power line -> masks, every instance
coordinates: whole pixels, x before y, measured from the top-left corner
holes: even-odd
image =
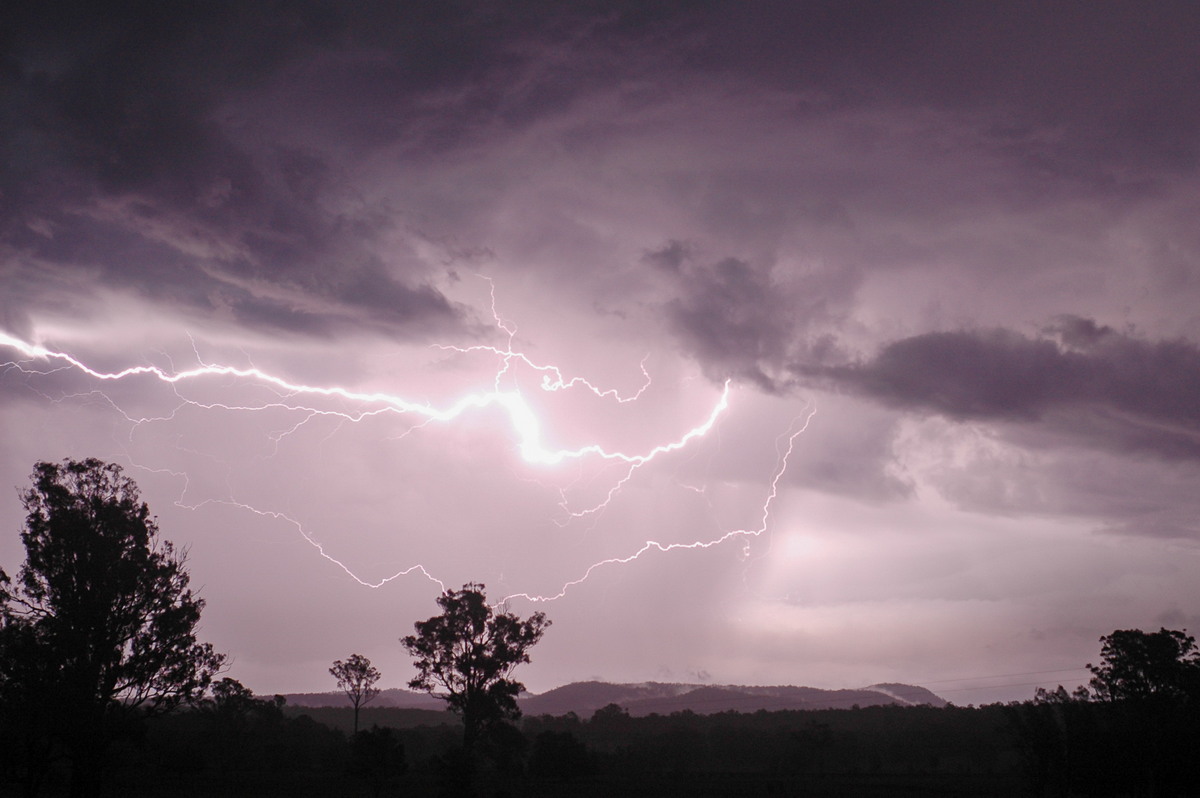
[[[1000,674],[968,677],[960,677],[947,679],[927,681],[921,681],[918,683],[922,686],[952,682],[970,681],[975,680],[1013,677],[1075,672],[1091,672],[1086,668],[1078,668],[1073,668]]]
[[[993,685],[983,685],[967,687],[943,689],[939,690],[937,694],[973,691],[988,690],[992,690],[1017,687],[1042,686],[1044,682],[1027,682],[1023,683],[1013,683]]]

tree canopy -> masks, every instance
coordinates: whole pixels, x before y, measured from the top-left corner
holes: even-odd
[[[413,689],[427,691],[446,701],[450,709],[462,714],[464,725],[464,747],[470,751],[481,730],[501,721],[521,717],[516,698],[525,687],[510,676],[517,665],[529,662],[529,649],[539,641],[550,623],[541,611],[524,620],[506,611],[497,611],[487,603],[483,584],[468,583],[460,590],[448,590],[437,598],[442,613],[415,624],[416,634],[403,637],[400,642],[413,655],[418,674],[408,685]]]
[[[1061,684],[1054,692],[1039,688],[1034,701],[1005,708],[1021,743],[1028,773],[1040,790],[1065,795],[1191,795],[1200,774],[1195,753],[1200,747],[1200,656],[1193,637],[1184,630],[1161,629],[1155,633],[1135,629],[1117,630],[1101,637],[1101,663],[1087,666],[1093,675],[1087,687],[1082,686],[1069,693]]]
[[[1093,675],[1090,684],[1096,697],[1101,700],[1136,700],[1152,698],[1200,698],[1200,654],[1197,650],[1195,638],[1185,631],[1163,629],[1152,633],[1137,630],[1117,630],[1102,638],[1101,665],[1087,665]]]
[[[201,696],[224,660],[211,646],[197,641],[196,629],[204,602],[191,592],[184,554],[158,536],[158,527],[133,480],[123,475],[121,467],[94,459],[58,463],[38,462],[33,469],[31,487],[20,494],[27,515],[21,536],[27,558],[14,580],[0,569],[0,679],[7,697],[47,718],[52,734],[62,740],[72,760],[72,795],[96,792],[99,764],[114,716],[137,709],[150,713],[165,711]]]

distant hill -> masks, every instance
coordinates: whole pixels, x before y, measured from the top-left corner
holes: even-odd
[[[937,707],[946,706],[948,702],[923,687],[894,683],[883,683],[870,686],[866,689],[884,693],[894,697],[904,704],[919,705],[929,705]]]
[[[523,712],[530,715],[546,714],[557,715],[574,712],[585,719],[604,705],[617,704],[633,715],[666,714],[686,710],[706,714],[728,711],[745,712],[811,709],[848,708],[853,706],[898,705],[920,705],[945,706],[947,702],[924,688],[909,685],[887,684],[852,690],[825,690],[811,687],[716,685],[665,683],[615,684],[603,682],[578,682],[540,694],[523,696],[520,703]]]
[[[562,715],[571,712],[588,719],[597,709],[616,703],[632,715],[667,714],[687,710],[703,715],[729,711],[744,712],[862,707],[881,705],[918,705],[945,706],[947,702],[927,689],[911,685],[888,683],[857,689],[831,690],[791,686],[765,686],[711,685],[648,682],[628,684],[589,681],[572,683],[540,694],[525,693],[518,701],[525,715]],[[367,706],[433,710],[443,710],[446,704],[430,695],[400,689],[387,689]],[[285,694],[288,705],[303,707],[349,707],[349,702],[343,693]]]

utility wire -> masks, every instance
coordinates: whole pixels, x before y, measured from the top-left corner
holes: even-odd
[[[972,681],[976,680],[1039,675],[1059,673],[1084,672],[1091,672],[1086,668],[1072,668],[1000,674],[965,677],[959,677],[946,679],[926,681],[919,681],[920,686],[924,686],[932,684],[942,684],[951,682]]]

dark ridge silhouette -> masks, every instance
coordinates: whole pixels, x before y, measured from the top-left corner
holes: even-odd
[[[808,687],[782,686],[707,685],[651,682],[624,684],[591,681],[574,683],[537,695],[523,695],[520,704],[526,715],[574,713],[587,718],[598,709],[616,703],[633,715],[666,714],[688,710],[701,714],[729,711],[752,712],[763,710],[849,708],[855,706],[897,705],[910,706],[920,705],[943,706],[948,702],[923,687],[897,684],[876,685],[856,690],[827,690]]]
[[[911,705],[928,705],[936,707],[946,706],[948,702],[927,689],[918,686],[896,683],[879,683],[867,687],[866,690],[884,693],[898,699],[900,703]]]
[[[568,684],[541,694],[530,694],[522,697],[519,704],[526,715],[560,715],[573,712],[582,717],[589,717],[598,709],[611,704],[624,706],[632,701],[672,696],[678,693],[676,685],[652,683],[636,684],[617,684],[598,681],[587,681]]]
[[[701,714],[729,711],[746,712],[809,709],[832,709],[886,705],[943,707],[946,701],[927,689],[917,686],[891,683],[874,685],[860,689],[828,690],[808,687],[778,686],[707,685],[678,683],[615,683],[588,681],[571,683],[540,694],[525,693],[517,700],[524,715],[563,715],[571,711],[582,717],[590,717],[596,710],[615,703],[633,715],[666,714],[688,710]],[[382,690],[373,705],[377,707],[442,710],[445,704],[425,694],[400,689]],[[347,698],[341,693],[285,694],[289,707],[347,707]]]

